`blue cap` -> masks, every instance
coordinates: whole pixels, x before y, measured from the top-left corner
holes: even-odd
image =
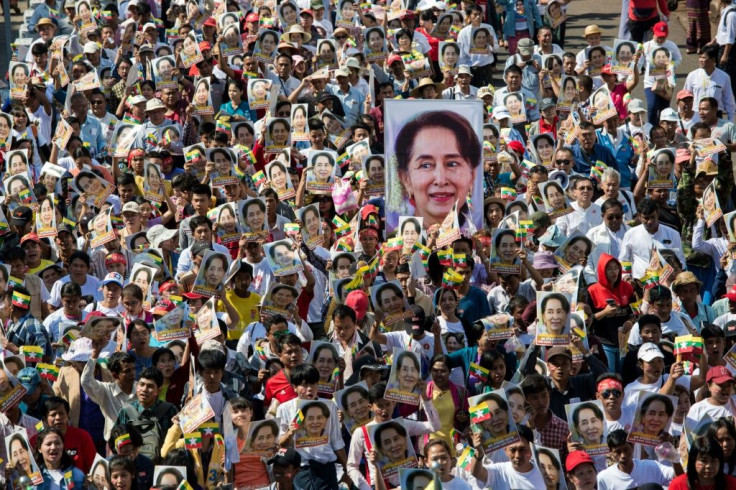
[[[556,248],[561,246],[564,241],[566,237],[562,233],[562,232],[558,226],[553,223],[539,239],[539,242],[543,245],[547,247],[551,247]]]
[[[40,376],[37,370],[31,367],[22,369],[18,374],[17,377],[20,382],[27,391],[31,394],[37,388],[41,381]]]

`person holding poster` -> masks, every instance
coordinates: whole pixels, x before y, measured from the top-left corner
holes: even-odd
[[[384,180],[385,170],[385,164],[383,155],[369,155],[363,158],[362,164],[363,178],[360,183],[358,199],[355,199],[362,204],[362,196],[363,192],[368,197],[373,197],[381,195],[385,192],[385,184]],[[365,189],[363,182],[365,182]]]
[[[251,110],[269,108],[269,100],[272,84],[271,80],[265,79],[250,79],[248,82],[247,92],[248,96],[248,104]]]
[[[308,113],[306,104],[296,104],[292,106],[291,113],[291,125],[292,133],[291,137],[292,141],[309,141],[309,136]]]
[[[484,403],[487,407],[491,416],[471,427],[474,433],[479,431],[483,447],[488,453],[492,452],[519,441],[519,438],[514,420],[510,412],[509,405],[503,390],[500,390],[472,397],[468,401],[471,411],[475,407]]]
[[[616,116],[618,113],[611,97],[611,93],[607,85],[604,85],[593,92],[590,97],[590,114],[593,124],[599,125],[610,118]],[[609,73],[605,76],[614,76]],[[606,70],[610,72],[610,67]]]
[[[332,153],[327,151],[312,152],[308,163],[306,188],[309,192],[321,194],[326,194],[331,192],[334,181],[336,169],[336,164],[335,159]]]
[[[280,161],[275,160],[268,164],[267,163],[265,170],[272,189],[276,191],[280,201],[284,201],[295,196],[296,192],[291,181],[291,179],[284,163]]]
[[[648,175],[647,188],[653,189],[666,188],[674,188],[676,184],[674,172],[675,166],[675,150],[671,148],[665,148],[657,150],[651,158],[651,162],[648,167]]]
[[[422,229],[421,218],[409,217],[399,217],[399,236],[402,238],[403,248],[402,254],[406,255],[411,254],[415,244],[418,240],[422,244]]]
[[[458,62],[460,58],[460,47],[455,41],[441,41],[439,44],[439,49],[440,53],[439,60],[440,69],[442,73],[457,74]]]
[[[204,60],[203,56],[200,50],[199,44],[196,38],[195,32],[192,31],[187,34],[183,41],[182,45],[183,47],[179,54],[182,64],[186,69]]]
[[[279,40],[279,34],[273,30],[264,30],[260,32],[253,54],[257,61],[265,63],[273,63],[277,52],[277,48]]]
[[[297,211],[298,218],[301,222],[302,225],[301,230],[303,242],[312,250],[323,243],[324,237],[322,233],[322,228],[319,211],[317,205],[311,205]]]
[[[289,275],[302,270],[303,266],[296,246],[291,240],[281,240],[263,246],[269,265],[270,265],[274,275],[279,276]]]
[[[536,345],[545,345],[549,346],[560,345],[568,345],[570,341],[570,302],[569,295],[562,293],[538,291],[537,316]]]
[[[421,369],[419,360],[414,352],[393,348],[394,357],[384,398],[389,400],[412,405],[419,405],[419,391],[418,383],[422,380],[420,379]]]
[[[294,435],[294,441],[296,449],[325,445],[329,443],[329,433],[326,428],[331,415],[331,411],[327,404],[328,402],[317,401],[299,400],[299,409],[304,419],[299,429]]]
[[[543,201],[547,212],[551,218],[555,218],[574,212],[574,210],[569,203],[563,188],[557,181],[550,181],[540,184],[539,188],[541,192]]]
[[[56,224],[56,213],[55,198],[53,194],[46,196],[40,204],[40,211],[37,218],[36,225],[36,231],[39,237],[52,237],[57,235]]]
[[[368,423],[373,415],[369,398],[368,388],[365,382],[363,381],[359,383],[348,387],[343,390],[336,392],[334,397],[339,407],[343,413],[343,422],[348,431],[352,434],[354,430]]]
[[[704,217],[706,224],[709,228],[715,224],[717,220],[721,218],[723,215],[719,201],[714,181],[703,191],[702,202]]]
[[[207,250],[203,258],[194,283],[194,291],[205,296],[218,296],[222,294],[223,290],[223,280],[227,272],[228,266],[228,261],[226,255],[211,250]]]
[[[5,438],[6,450],[9,459],[8,464],[13,469],[13,475],[10,480],[14,482],[14,486],[17,485],[18,479],[24,476],[37,485],[43,484],[43,478],[40,472],[37,464],[33,457],[33,452],[26,436],[25,430],[16,432]]]
[[[482,206],[475,206],[468,211],[467,201],[482,202],[482,178],[475,178],[482,170],[482,105],[473,101],[454,101],[451,110],[440,101],[384,100],[385,116],[386,151],[389,175],[386,181],[386,229],[390,233],[397,227],[399,215],[422,217],[425,229],[441,224],[457,204],[460,217],[460,229],[471,227],[482,229]],[[471,216],[472,223],[467,221],[466,214]]]
[[[666,395],[644,391],[640,391],[634,421],[629,433],[627,440],[633,443],[637,443],[648,446],[656,446],[660,444],[660,439],[661,435],[666,433],[670,425],[677,401],[677,398]]]
[[[516,234],[514,230],[508,229],[497,229],[493,231],[490,270],[495,272],[519,274],[521,269],[521,261],[518,256],[519,247],[516,241]]]
[[[268,237],[268,231],[266,228],[266,206],[264,198],[253,198],[244,201],[240,201],[244,204],[239,205],[241,211],[240,216],[242,220],[241,226],[247,239],[253,240]]]
[[[398,477],[398,472],[400,468],[414,468],[418,466],[413,446],[410,442],[408,437],[408,433],[403,419],[397,419],[380,424],[367,427],[371,438],[371,442],[376,451],[376,465],[381,471],[382,476],[385,478]]]
[[[235,203],[227,203],[220,206],[216,214],[217,234],[222,244],[225,245],[239,241],[242,233],[236,211]]]
[[[365,38],[364,47],[364,55],[369,63],[374,63],[384,60],[387,56],[387,48],[386,44],[385,33],[381,26],[367,28],[364,33]]]
[[[580,403],[570,404],[565,406],[568,424],[571,430],[572,441],[577,442],[582,444],[584,450],[590,454],[596,455],[609,453],[606,441],[607,432],[603,409],[602,405],[600,401],[590,401]]]
[[[247,441],[242,451],[247,454],[251,454],[260,455],[268,457],[272,456],[278,447],[279,420],[263,420],[251,422],[246,440]]]

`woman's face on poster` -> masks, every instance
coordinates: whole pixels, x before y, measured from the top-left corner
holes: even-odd
[[[286,311],[295,299],[292,291],[283,287],[278,289],[272,293],[272,301],[275,307]],[[288,258],[282,261],[284,266],[287,266],[291,264],[291,260],[292,259]],[[289,254],[283,254],[284,257]]]
[[[288,142],[289,130],[286,124],[282,121],[277,121],[279,122],[274,123],[271,130],[271,138],[275,146],[286,146],[287,142]]]
[[[322,61],[326,62],[330,62],[334,61],[335,57],[335,51],[331,43],[327,42],[321,42],[319,49],[319,56]]]
[[[407,221],[404,225],[402,232],[402,236],[403,242],[405,248],[411,248],[416,242],[419,238],[420,232],[413,221]]]
[[[565,260],[570,263],[579,263],[589,252],[588,246],[586,242],[582,239],[576,239],[569,244],[566,248],[564,253],[565,255]]]
[[[231,233],[235,231],[236,225],[236,219],[230,207],[224,207],[220,214],[218,221],[218,225],[224,229],[227,233]]]
[[[262,100],[266,98],[267,90],[267,83],[259,81],[260,82],[255,82],[252,86],[252,90],[255,100]]]
[[[19,174],[27,171],[27,164],[24,156],[20,153],[14,153],[11,159],[10,166],[10,174],[13,175]]]
[[[270,55],[276,49],[277,43],[276,39],[274,34],[268,32],[263,34],[261,38],[260,43],[261,52],[265,55]]]
[[[458,62],[459,54],[454,45],[451,45],[444,50],[443,57],[443,61],[446,66],[450,67],[454,67]]]
[[[440,18],[436,28],[438,33],[443,34],[447,34],[452,24],[452,16],[446,15]]]
[[[196,105],[203,106],[207,105],[208,101],[209,90],[208,83],[202,79],[197,85],[196,91],[194,99]]]
[[[517,245],[515,239],[512,235],[507,233],[500,240],[497,253],[502,263],[508,264],[513,263],[517,255]]]
[[[383,182],[384,178],[384,169],[382,161],[378,159],[372,159],[368,161],[368,166],[367,170],[369,179],[375,182]]]
[[[320,380],[325,381],[329,380],[337,364],[333,353],[331,349],[326,347],[319,350],[314,361],[314,365],[320,374]]]
[[[314,163],[314,174],[318,181],[323,182],[327,182],[330,177],[332,176],[333,166],[328,156],[324,155],[320,155],[315,158]]]
[[[371,406],[368,400],[359,392],[353,392],[348,395],[346,399],[347,406],[344,407],[350,417],[357,421],[363,421],[368,419],[370,415]]]
[[[657,156],[655,160],[655,168],[658,179],[663,180],[669,179],[673,168],[673,164],[668,154],[664,152],[660,152]]]
[[[54,215],[54,208],[52,204],[49,199],[44,199],[41,205],[41,223],[46,227],[50,226],[53,221]]]
[[[378,30],[374,29],[375,30],[370,31],[368,38],[368,43],[370,47],[372,52],[379,52],[383,51],[383,38]]]
[[[669,64],[669,56],[667,51],[663,49],[659,49],[654,55],[654,63],[656,67],[661,68],[666,68]]]
[[[597,417],[595,411],[589,408],[583,408],[579,410],[578,415],[577,431],[583,439],[585,445],[589,445],[600,444],[603,436],[603,420]]]
[[[666,409],[665,403],[659,400],[655,400],[649,404],[646,410],[642,415],[641,419],[643,427],[644,433],[654,436],[658,436],[665,428],[669,419]]]
[[[419,372],[416,367],[412,358],[406,355],[402,360],[397,373],[397,380],[399,384],[399,389],[402,391],[412,391],[419,379]]]
[[[276,436],[273,431],[273,427],[267,424],[266,424],[259,427],[253,437],[253,449],[257,451],[267,451],[273,449],[276,444]]]
[[[347,0],[342,3],[340,7],[341,17],[344,20],[352,20],[354,13],[354,7],[353,2]]]
[[[256,203],[252,203],[247,206],[246,211],[246,222],[252,231],[259,231],[263,229],[265,215],[261,207]]]
[[[632,48],[630,44],[626,43],[621,45],[619,49],[618,56],[618,60],[619,64],[624,65],[628,65],[633,59],[634,54]]]
[[[7,141],[8,137],[9,137],[10,133],[11,126],[9,121],[6,116],[0,116],[0,141]]]
[[[547,138],[539,138],[536,143],[536,149],[539,156],[542,162],[550,162],[554,153],[554,147]]]
[[[521,99],[516,95],[514,94],[510,96],[507,96],[504,102],[506,107],[511,115],[517,115],[521,113],[522,108],[522,104]]]
[[[230,175],[230,171],[232,166],[231,160],[221,151],[216,151],[213,156],[213,162],[215,166],[216,171],[221,175]]]
[[[508,412],[501,407],[496,400],[490,399],[486,401],[486,403],[491,412],[492,416],[489,422],[492,435],[495,437],[502,436],[508,433],[508,429],[509,421]]]
[[[556,298],[552,298],[546,302],[544,310],[542,313],[543,317],[543,321],[548,333],[558,335],[562,334],[567,320],[567,313],[563,307],[562,302]]]
[[[552,208],[552,209],[557,210],[564,209],[565,205],[565,195],[558,186],[554,185],[549,185],[546,189],[547,200]]]
[[[270,180],[274,187],[278,189],[282,190],[286,188],[286,174],[283,170],[279,165],[272,165],[270,175]]]
[[[541,472],[547,488],[558,488],[561,473],[548,454],[541,452],[538,454],[538,458]]]
[[[322,435],[327,424],[327,420],[321,408],[317,406],[313,406],[308,409],[304,415],[305,419],[304,421],[308,437],[317,437]]]
[[[292,123],[296,132],[305,132],[307,121],[306,115],[304,109],[299,108],[294,111],[293,119],[292,117]]]
[[[487,46],[488,42],[488,36],[485,30],[479,30],[474,37],[474,44],[476,49],[483,49]]]
[[[590,57],[590,65],[594,68],[602,68],[604,64],[605,60],[605,56],[600,49],[596,49],[591,52]]]

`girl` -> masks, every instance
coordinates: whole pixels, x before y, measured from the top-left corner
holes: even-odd
[[[112,487],[116,490],[138,490],[138,486],[134,479],[135,469],[134,462],[126,456],[116,455],[109,460],[109,470],[111,478]]]
[[[240,454],[240,461],[233,465],[230,481],[233,481],[235,488],[259,488],[270,485],[270,481],[267,469],[263,459],[257,455]],[[237,432],[236,436],[238,451],[242,451],[245,446],[253,414],[253,406],[251,402],[243,398],[237,397],[230,401],[230,412],[233,424]]]
[[[230,100],[222,104],[220,108],[220,113],[225,113],[230,115],[232,121],[241,121],[246,120],[255,121],[255,111],[251,111],[249,106],[247,100],[243,100],[243,94],[245,91],[245,87],[241,79],[231,79],[227,85],[227,94]]]
[[[85,476],[79,469],[75,467],[71,458],[64,450],[64,437],[60,430],[53,427],[47,427],[37,435],[37,453],[36,457],[44,480],[42,484],[36,487],[41,490],[83,488],[85,481]]]
[[[707,437],[700,437],[693,442],[689,453],[686,473],[676,477],[670,484],[669,490],[702,490],[714,488],[730,490],[736,489],[736,478],[724,474],[724,456],[723,451],[717,442]]]
[[[430,396],[438,413],[441,425],[441,430],[427,436],[427,439],[440,439],[448,443],[452,450],[450,454],[455,455],[455,442],[451,434],[452,429],[461,431],[467,426],[468,416],[468,398],[466,389],[462,385],[457,385],[450,380],[450,374],[451,370],[447,356],[442,353],[434,356],[430,362],[430,371],[432,380],[427,383],[427,395]]]

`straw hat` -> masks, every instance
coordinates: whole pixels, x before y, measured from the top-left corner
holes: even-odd
[[[423,88],[429,86],[434,86],[438,93],[442,92],[446,87],[443,83],[433,82],[432,79],[427,77],[428,78],[422,78],[417,86],[411,92],[411,96],[416,98],[420,96]]]
[[[292,34],[300,34],[302,37],[302,43],[308,43],[311,39],[312,35],[304,31],[303,27],[299,24],[295,24],[289,27],[288,31],[281,35],[281,40],[285,42],[289,42]]]

